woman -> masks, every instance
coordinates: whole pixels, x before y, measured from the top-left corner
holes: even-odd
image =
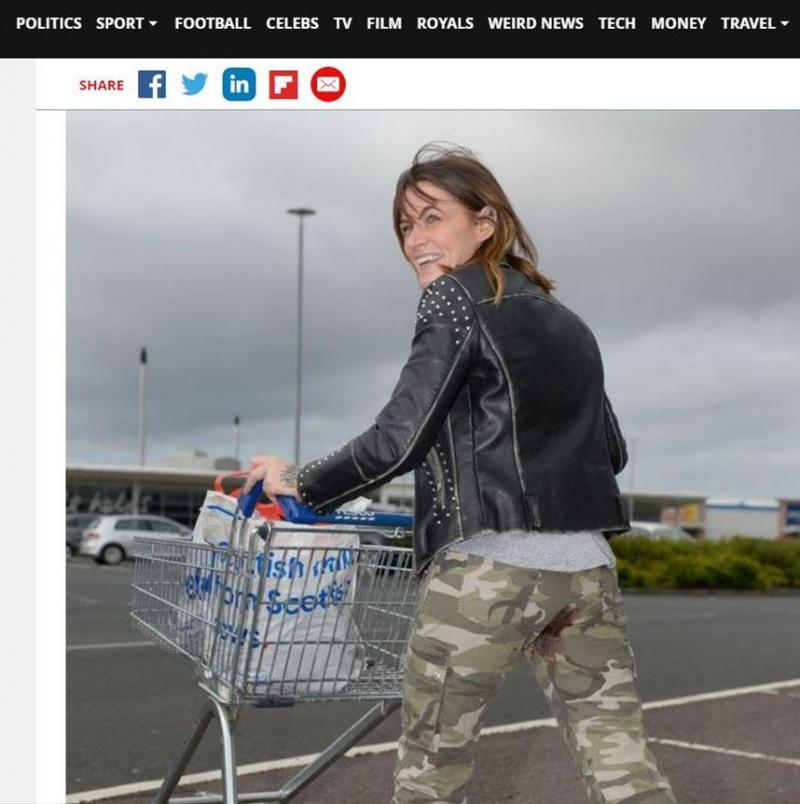
[[[276,456],[254,456],[247,488],[261,478],[268,495],[291,494],[322,513],[411,469],[415,470],[414,554],[416,570],[425,576],[408,652],[393,804],[464,802],[483,714],[504,675],[524,652],[544,691],[575,760],[590,801],[674,804],[675,796],[646,744],[634,662],[613,556],[605,537],[629,529],[615,477],[628,461],[625,442],[604,389],[601,355],[588,325],[551,295],[555,284],[537,270],[534,246],[493,174],[467,149],[425,146],[398,180],[394,203],[394,231],[423,291],[410,355],[391,398],[371,428],[336,451],[299,468]]]

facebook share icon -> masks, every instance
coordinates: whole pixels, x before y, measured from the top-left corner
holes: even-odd
[[[160,70],[152,71],[150,70],[140,70],[138,73],[138,97],[152,99],[166,97],[166,70]]]

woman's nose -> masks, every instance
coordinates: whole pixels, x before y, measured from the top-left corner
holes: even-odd
[[[425,242],[426,238],[423,231],[415,226],[407,233],[406,242],[407,246],[411,247]]]

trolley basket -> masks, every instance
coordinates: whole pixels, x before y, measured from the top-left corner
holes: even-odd
[[[262,490],[259,483],[250,494],[240,498],[228,541],[215,545],[165,538],[136,538],[132,615],[135,627],[154,643],[189,664],[207,697],[185,746],[170,767],[154,802],[168,802],[213,717],[218,719],[222,736],[223,794],[170,799],[179,803],[288,801],[400,706],[407,645],[417,602],[418,586],[410,548],[394,546],[411,525],[411,517],[370,512],[317,515],[291,498],[278,498],[287,520],[254,527],[250,519]],[[376,700],[376,705],[277,791],[238,795],[235,756],[235,730],[241,705],[264,707],[327,700]]]

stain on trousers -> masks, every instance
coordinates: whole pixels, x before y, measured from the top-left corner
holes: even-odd
[[[676,804],[674,793],[646,743],[640,699],[635,687],[636,668],[627,633],[627,623],[615,569],[604,566],[572,573],[521,568],[450,550],[438,555],[424,579],[408,651],[393,804],[465,803],[484,711],[503,678],[524,652],[548,701],[583,782],[589,801],[595,804]]]

